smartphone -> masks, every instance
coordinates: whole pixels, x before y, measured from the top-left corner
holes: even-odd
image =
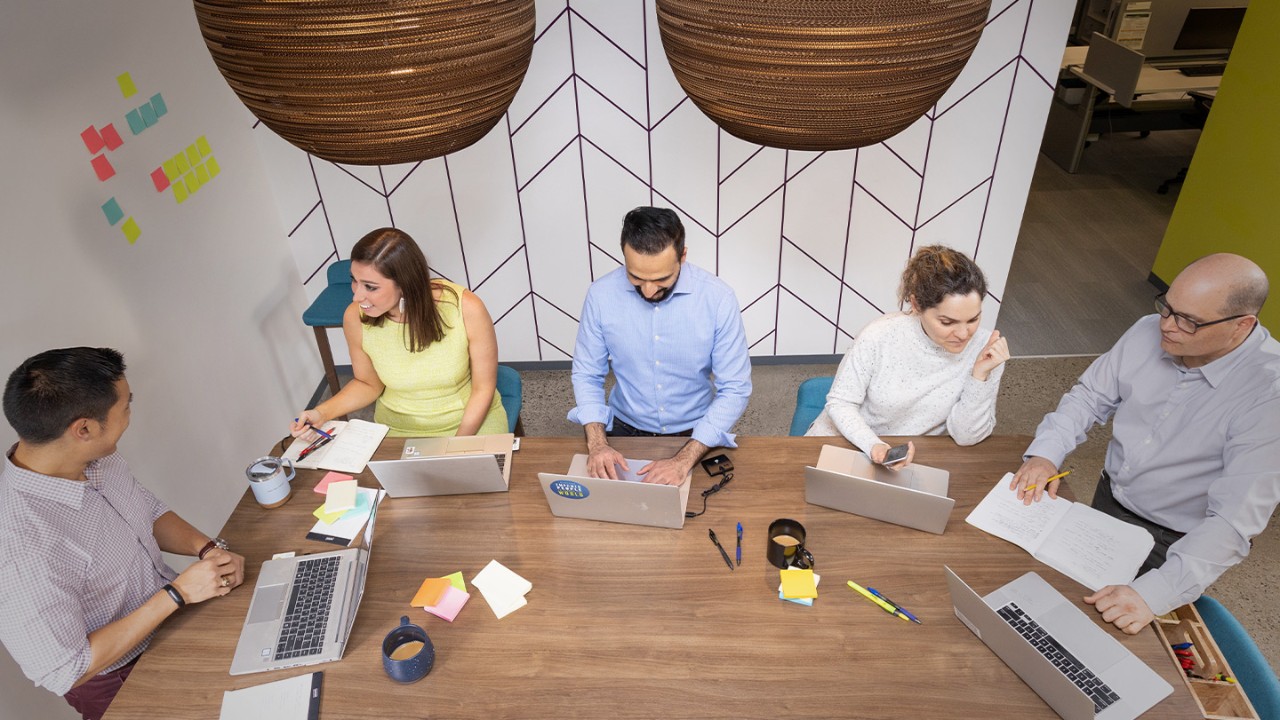
[[[896,464],[902,462],[907,458],[909,447],[906,443],[898,446],[892,447],[886,454],[882,464],[887,466]]]
[[[708,474],[712,476],[722,475],[733,470],[733,465],[727,455],[723,454],[719,454],[700,461],[701,465]]]

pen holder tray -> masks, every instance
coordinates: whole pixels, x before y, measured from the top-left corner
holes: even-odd
[[[1233,673],[1194,605],[1188,604],[1156,618],[1155,627],[1167,654],[1191,692],[1204,718],[1208,720],[1231,720],[1246,719],[1257,720],[1258,716],[1239,684],[1212,679],[1220,674],[1233,677]],[[1192,673],[1201,677],[1190,677],[1183,670],[1181,662],[1171,646],[1179,643],[1191,643]]]

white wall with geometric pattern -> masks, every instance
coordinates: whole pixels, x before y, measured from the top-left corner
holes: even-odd
[[[532,64],[507,114],[483,140],[460,152],[421,163],[378,167],[344,166],[308,156],[259,124],[255,130],[298,268],[311,298],[323,289],[327,264],[346,257],[353,243],[373,228],[391,225],[405,230],[420,243],[436,273],[470,288],[483,299],[495,321],[503,362],[570,359],[581,305],[589,283],[620,264],[618,233],[623,213],[637,205],[672,206],[686,225],[690,261],[721,276],[738,294],[753,356],[842,353],[861,326],[897,306],[895,283],[915,246],[941,241],[975,256],[989,280],[985,325],[995,324],[1074,4],[1071,0],[994,0],[986,27],[969,63],[946,94],[915,125],[878,145],[840,152],[798,152],[759,147],[723,132],[686,97],[668,66],[657,27],[653,0],[539,0]],[[348,362],[345,343],[336,330],[331,337],[337,363]]]

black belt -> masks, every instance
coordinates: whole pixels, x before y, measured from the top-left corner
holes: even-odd
[[[692,434],[692,428],[684,431],[672,433],[660,433],[652,432],[637,428],[621,420],[615,415],[613,422],[613,428],[606,434],[613,436],[664,437],[690,437]]]

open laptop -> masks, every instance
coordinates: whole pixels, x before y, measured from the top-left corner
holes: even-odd
[[[296,557],[269,560],[263,563],[230,669],[230,674],[237,675],[333,661],[342,657],[364,590],[380,494],[374,501],[360,547]]]
[[[1060,716],[1067,720],[1133,720],[1173,692],[1173,688],[1141,660],[1087,617],[1083,612],[1034,572],[1029,572],[982,598],[947,566],[947,579],[956,616],[1027,684]]]
[[[505,492],[509,489],[510,462],[514,440],[514,434],[505,434],[453,437],[407,438],[400,460],[370,461],[367,466],[391,498],[495,492]]]
[[[855,450],[824,444],[816,467],[805,467],[806,502],[937,534],[943,534],[955,501],[947,496],[949,471],[913,463],[897,471],[875,464],[864,454]]]
[[[644,483],[633,473],[647,462],[627,459],[632,473],[619,474],[626,479],[591,478],[587,470],[587,455],[575,454],[567,474],[539,473],[539,478],[552,514],[556,516],[679,529],[683,527],[691,483],[691,473],[680,486]]]

